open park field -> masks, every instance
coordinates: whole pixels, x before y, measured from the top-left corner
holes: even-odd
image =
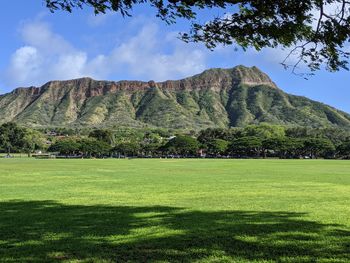
[[[298,262],[350,262],[350,161],[303,160],[201,160],[167,159],[99,160],[39,160],[22,158],[18,159],[0,159],[0,262]]]

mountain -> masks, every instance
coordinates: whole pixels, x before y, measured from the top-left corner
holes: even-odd
[[[275,85],[267,75],[255,67],[249,68],[242,66],[238,66],[230,69],[209,69],[200,74],[180,80],[160,82],[124,81],[115,82],[109,81],[98,81],[88,78],[84,78],[66,81],[51,81],[41,87],[18,88],[7,94],[0,95],[0,123],[14,121],[25,126],[38,127],[116,127],[120,126],[139,127],[161,127],[185,129],[201,129],[209,127],[225,127],[242,126],[264,122],[275,124],[294,125],[313,127],[337,127],[350,129],[350,115],[327,105],[302,97],[288,94],[284,92]]]

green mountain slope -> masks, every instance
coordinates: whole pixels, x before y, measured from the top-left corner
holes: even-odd
[[[112,127],[116,126],[145,127],[161,127],[185,129],[201,129],[209,127],[223,127],[242,126],[264,122],[276,124],[316,127],[338,127],[350,129],[350,115],[327,105],[298,96],[290,95],[277,88],[268,76],[255,67],[249,68],[241,66],[230,69],[211,69],[195,76],[176,81],[155,82],[125,81],[116,82],[106,81],[96,81],[89,78],[85,78],[67,81],[52,81],[41,87],[19,88],[10,93],[0,96],[0,122],[14,121],[20,124],[33,127],[63,126],[78,127]]]

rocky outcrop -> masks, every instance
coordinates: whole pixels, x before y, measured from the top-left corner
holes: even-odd
[[[287,94],[280,90],[267,75],[255,67],[250,68],[241,66],[229,69],[209,69],[200,74],[180,80],[171,80],[158,83],[152,80],[147,82],[137,81],[97,81],[90,78],[86,78],[64,81],[51,81],[41,87],[19,88],[10,93],[0,96],[0,122],[14,121],[20,124],[35,127],[59,126],[82,127],[88,126],[101,127],[126,126],[139,127],[161,127],[185,129],[201,129],[209,127],[220,127],[241,126],[263,122],[287,125],[299,125],[317,127],[335,127],[350,128],[350,115],[328,106],[305,98]]]

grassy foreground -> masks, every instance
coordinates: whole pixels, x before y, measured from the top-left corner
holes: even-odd
[[[350,161],[300,160],[137,160],[60,160],[0,159],[0,262],[191,262],[195,261],[208,262],[350,262]]]

